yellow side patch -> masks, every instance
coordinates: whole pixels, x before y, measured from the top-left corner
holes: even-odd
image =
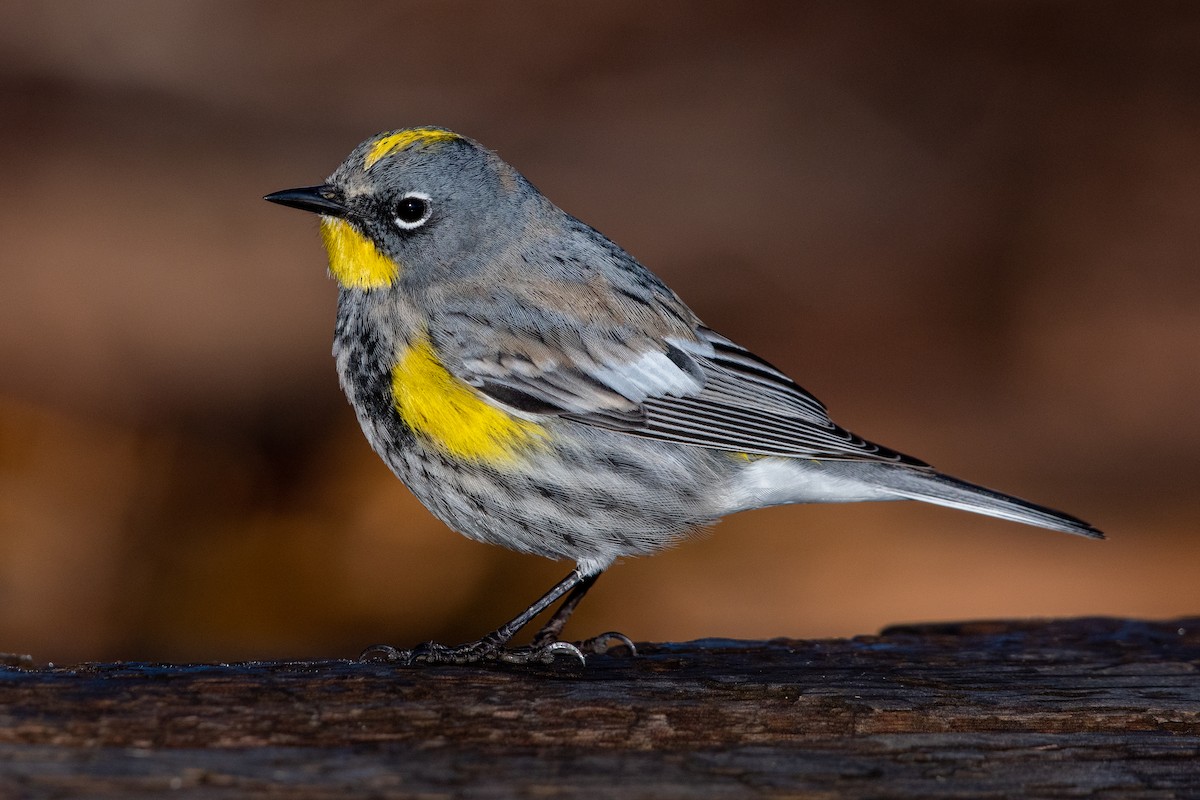
[[[472,389],[449,373],[440,362],[427,339],[421,339],[402,354],[392,371],[392,387],[395,406],[408,427],[425,440],[452,457],[483,463],[503,463],[513,460],[521,450],[542,444],[545,435],[542,427],[532,422],[516,418],[487,403]]]
[[[390,285],[399,275],[399,265],[379,251],[374,244],[343,219],[322,216],[320,226],[321,237],[328,254],[330,272],[341,285],[348,288],[364,289],[379,288]]]
[[[456,133],[435,128],[414,128],[401,131],[384,137],[374,144],[364,158],[363,170],[369,170],[382,158],[395,151],[404,149],[414,144],[427,145],[437,142],[454,140],[460,138]]]

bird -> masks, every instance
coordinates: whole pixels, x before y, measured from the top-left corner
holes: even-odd
[[[410,648],[374,644],[360,658],[399,664],[548,663],[562,656],[580,660],[631,640],[614,630],[577,643],[559,637],[570,615],[600,575],[618,559],[655,554],[731,513],[783,504],[915,500],[1097,539],[1104,533],[1076,517],[941,473],[923,461],[867,440],[832,422],[825,405],[778,368],[705,324],[662,280],[605,235],[557,207],[513,167],[475,140],[438,126],[418,126],[378,133],[359,144],[322,184],[268,193],[265,200],[316,214],[338,296],[333,352],[340,383],[368,441],[387,466],[438,519],[468,538],[575,565],[569,574],[513,619],[477,640],[457,645],[429,642]],[[560,606],[526,646],[513,646],[514,635],[561,600]]]

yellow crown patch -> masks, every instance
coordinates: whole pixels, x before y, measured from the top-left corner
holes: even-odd
[[[364,158],[364,170],[370,170],[379,160],[392,153],[416,145],[424,146],[438,142],[449,141],[461,138],[453,132],[435,128],[415,128],[401,131],[384,137],[374,144]]]

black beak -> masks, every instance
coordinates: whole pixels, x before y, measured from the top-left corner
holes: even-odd
[[[331,185],[316,186],[284,190],[265,195],[264,200],[290,207],[333,217],[345,217],[349,211],[343,202],[341,192]]]

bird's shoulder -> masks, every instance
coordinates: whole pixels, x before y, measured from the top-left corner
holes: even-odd
[[[698,341],[699,321],[681,300],[655,279],[633,268],[585,261],[580,253],[528,252],[483,280],[470,281],[447,289],[428,311],[430,337],[452,373],[471,385],[524,410],[571,412],[630,412],[646,398],[663,393],[693,391],[702,384],[698,368],[680,347]]]

